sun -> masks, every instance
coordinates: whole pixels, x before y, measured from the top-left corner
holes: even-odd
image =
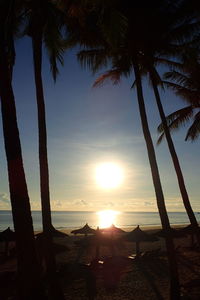
[[[119,211],[109,210],[105,210],[101,211],[97,212],[97,213],[99,220],[99,227],[102,228],[106,228],[111,226],[111,225],[116,223],[116,218],[119,213],[120,215],[120,212]]]
[[[123,170],[118,164],[114,163],[106,162],[108,163],[103,163],[98,165],[96,168],[96,181],[99,186],[104,189],[111,189],[116,188],[122,184],[124,177]]]

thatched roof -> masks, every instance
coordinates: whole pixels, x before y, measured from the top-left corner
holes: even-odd
[[[113,223],[110,227],[106,228],[100,229],[101,232],[116,233],[116,234],[119,233],[125,233],[125,231],[120,228],[116,227]]]
[[[91,234],[95,234],[96,230],[91,228],[88,224],[87,222],[84,227],[83,225],[83,227],[79,229],[73,230],[70,232],[76,235],[77,234],[86,234],[84,235]]]
[[[65,233],[57,230],[52,226],[50,230],[48,231],[50,232],[52,237],[61,237],[63,238],[68,236],[69,235]],[[45,232],[41,232],[37,234],[35,235],[37,236],[45,235]]]
[[[148,234],[144,231],[139,228],[139,224],[137,227],[126,235],[124,237],[127,241],[136,242],[136,243],[139,242],[143,242],[141,241],[147,242],[151,242],[159,240],[154,236]]]
[[[0,241],[8,242],[13,241],[17,240],[16,239],[16,237],[15,232],[10,229],[10,227],[7,228],[7,229],[1,232],[0,233]]]

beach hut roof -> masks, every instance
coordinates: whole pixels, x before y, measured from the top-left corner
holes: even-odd
[[[86,234],[84,235],[89,234],[95,234],[96,230],[91,228],[88,224],[87,222],[85,225],[85,226],[82,227],[82,228],[70,231],[72,232],[70,233],[77,234]]]
[[[55,229],[52,225],[50,231],[52,237],[61,237],[63,238],[68,236],[69,235],[65,233]],[[41,232],[37,234],[35,235],[37,236],[44,236],[45,234],[45,232]]]
[[[110,227],[101,229],[100,231],[102,232],[115,233],[125,233],[125,231],[120,228],[116,227],[113,223]]]
[[[0,233],[0,241],[7,241],[5,242],[15,241],[16,239],[16,237],[15,232],[10,229],[10,227],[7,228],[7,229],[1,232]]]
[[[133,242],[140,242],[144,241],[151,242],[159,240],[154,236],[148,234],[142,230],[140,229],[139,224],[137,227],[126,235],[123,237],[127,240]]]

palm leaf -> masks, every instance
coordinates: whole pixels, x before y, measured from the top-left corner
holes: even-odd
[[[106,67],[108,63],[109,59],[108,53],[106,49],[104,48],[100,48],[98,49],[84,50],[80,51],[77,55],[78,60],[80,63],[82,67],[91,69],[93,73],[94,73],[102,67]]]
[[[165,136],[164,131],[159,137],[156,144],[159,145],[160,145],[163,140]]]
[[[174,112],[166,117],[167,124],[170,131],[172,131],[176,130],[180,128],[180,126],[184,125],[190,120],[194,113],[194,107],[191,105]],[[159,144],[162,142],[165,135],[164,132],[163,124],[162,123],[158,126],[157,131],[161,134],[158,139],[157,144]]]
[[[163,85],[167,87],[168,88],[172,89],[175,93],[187,102],[194,105],[198,104],[200,100],[200,92],[193,90],[190,89],[181,85],[177,84],[173,82],[163,81]]]
[[[45,45],[49,58],[49,60],[54,81],[55,81],[59,71],[57,63],[59,62],[62,66],[64,62],[63,58],[64,50],[64,44],[62,34],[62,30],[63,20],[64,16],[63,15],[55,6],[50,4],[47,9],[46,12],[46,22],[45,24],[43,37]]]
[[[200,111],[195,115],[194,119],[195,119],[193,123],[190,127],[188,131],[185,139],[186,141],[189,140],[193,141],[197,139],[200,133]]]
[[[117,69],[114,69],[110,70],[105,73],[95,80],[95,81],[93,85],[93,87],[102,86],[105,82],[106,80],[110,80],[112,81],[114,85],[116,85],[120,82],[121,74],[121,70]]]

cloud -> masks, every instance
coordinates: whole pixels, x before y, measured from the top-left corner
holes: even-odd
[[[151,201],[145,201],[144,204],[146,206],[153,206],[155,203]]]
[[[10,201],[7,193],[0,193],[0,201],[5,203],[9,203]]]
[[[73,203],[73,205],[77,205],[86,206],[88,205],[87,201],[79,199],[77,201],[76,199]]]
[[[3,192],[1,192],[0,195],[0,209],[2,210],[6,210],[11,208],[11,205],[9,197],[7,193]]]

